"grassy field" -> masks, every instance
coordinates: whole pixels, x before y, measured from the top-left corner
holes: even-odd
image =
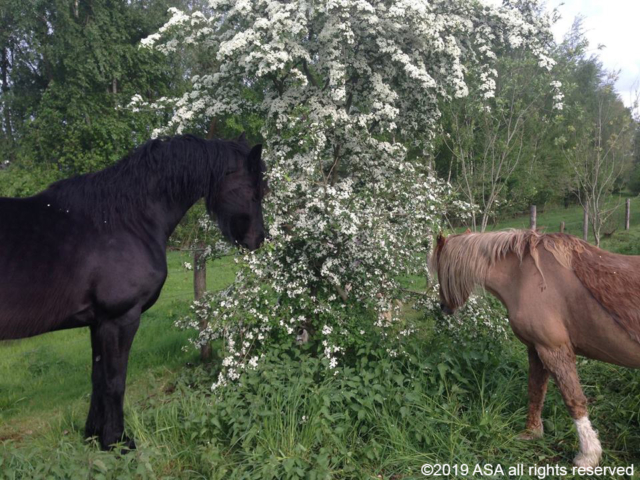
[[[608,250],[628,254],[640,254],[640,198],[624,195],[611,198],[607,204],[607,208],[616,208],[609,221],[606,230],[615,230],[612,236],[602,238],[602,247]],[[539,207],[537,214],[537,227],[548,232],[559,232],[561,222],[565,222],[565,232],[582,238],[583,226],[583,210],[581,206],[573,204],[566,208],[559,206]],[[499,223],[487,226],[489,231],[507,228],[529,228],[529,217],[527,214],[508,219],[502,219]],[[628,232],[624,230],[624,203],[627,198],[631,198],[631,213],[630,222],[631,228]],[[589,230],[589,241],[594,243],[593,232]]]
[[[89,329],[76,329],[51,333],[28,339],[0,343],[0,440],[34,434],[65,416],[71,416],[80,420],[85,413],[90,395],[91,354]],[[189,301],[193,299],[193,273],[183,268],[182,263],[191,260],[185,252],[169,252],[168,257],[169,274],[161,296],[156,304],[144,314],[131,353],[128,374],[128,396],[135,399],[144,396],[150,387],[188,362],[197,360],[193,352],[186,353],[181,349],[187,344],[187,334],[171,327],[176,319],[187,314]],[[224,287],[232,281],[235,269],[230,257],[208,264],[208,287],[215,290]]]
[[[81,438],[90,395],[90,353],[88,332],[80,330],[55,333],[0,345],[0,479],[63,478],[127,479],[148,478],[185,479],[306,478],[402,479],[421,478],[420,465],[437,462],[462,465],[569,465],[579,445],[573,427],[557,389],[551,385],[544,411],[545,439],[528,444],[515,439],[524,426],[527,401],[527,365],[524,347],[512,337],[498,344],[481,339],[460,347],[433,329],[433,319],[424,318],[422,330],[408,342],[405,356],[394,359],[375,351],[358,359],[358,364],[328,374],[321,361],[303,353],[273,353],[236,388],[215,399],[210,395],[211,373],[197,364],[197,354],[183,351],[188,337],[171,326],[175,319],[186,314],[192,294],[192,274],[180,266],[189,259],[182,253],[169,253],[170,273],[160,301],[145,315],[132,351],[127,389],[127,430],[137,439],[138,450],[125,456],[101,451]],[[580,359],[579,370],[590,405],[590,415],[600,435],[605,453],[603,466],[640,465],[640,372]],[[552,231],[564,220],[570,233],[580,233],[582,215],[579,207],[548,209],[539,213],[538,224]],[[603,246],[624,253],[640,253],[640,207],[629,232],[617,231]],[[209,288],[221,288],[233,279],[234,263],[227,258],[208,266]],[[527,216],[506,221],[499,228],[528,226]],[[424,279],[403,279],[405,288],[423,289]],[[505,478],[500,474],[485,478]]]

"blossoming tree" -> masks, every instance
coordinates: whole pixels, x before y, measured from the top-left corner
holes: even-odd
[[[530,2],[511,2],[511,6],[495,7],[468,0],[419,1],[311,0],[211,0],[207,14],[174,11],[170,21],[142,44],[165,52],[191,48],[213,60],[211,70],[192,77],[193,90],[179,99],[163,99],[153,107],[168,107],[173,114],[166,130],[178,132],[204,118],[250,115],[261,115],[271,193],[267,206],[271,239],[260,252],[244,255],[236,282],[222,294],[210,294],[194,306],[195,316],[182,325],[197,327],[202,317],[209,319],[209,328],[199,334],[198,343],[221,337],[225,339],[225,357],[218,385],[237,378],[244,367],[257,365],[262,348],[281,338],[316,341],[330,368],[336,366],[338,356],[374,334],[387,339],[390,355],[395,353],[389,330],[395,328],[406,334],[411,327],[396,321],[400,289],[396,278],[405,273],[425,274],[429,236],[445,209],[465,211],[466,205],[451,198],[447,185],[437,180],[430,171],[429,150],[439,122],[438,101],[468,96],[467,77],[483,78],[482,90],[489,99],[495,86],[494,49],[512,46],[529,48],[543,67],[550,63],[543,40],[547,19],[531,13]],[[363,311],[376,313],[376,322],[358,321]],[[135,97],[136,108],[142,108],[144,99]]]

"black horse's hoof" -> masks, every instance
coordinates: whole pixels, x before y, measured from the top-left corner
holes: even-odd
[[[100,440],[100,445],[102,450],[107,451],[114,451],[120,449],[120,454],[125,454],[131,451],[136,449],[136,445],[135,441],[131,438],[125,435],[123,435],[119,441],[112,441],[107,443],[107,441]]]
[[[98,426],[93,424],[94,423],[87,423],[84,430],[84,436],[87,441],[91,441],[93,438],[98,437],[98,439],[101,435],[101,430]]]
[[[120,452],[124,454],[132,450],[136,450],[136,445],[135,441],[131,438],[124,436],[122,445],[123,445],[122,451]]]
[[[95,447],[98,446],[103,449],[99,439],[99,435],[95,434],[91,435],[87,433],[85,433],[85,437],[84,439],[86,443],[91,445]]]

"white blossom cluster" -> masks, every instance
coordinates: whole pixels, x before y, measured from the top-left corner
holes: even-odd
[[[159,100],[153,108],[170,108],[173,114],[166,131],[179,132],[198,118],[253,114],[264,119],[265,158],[272,192],[265,205],[271,240],[258,252],[244,255],[236,282],[228,289],[193,305],[194,315],[179,324],[197,329],[205,317],[210,327],[200,332],[196,344],[223,337],[226,355],[217,387],[238,378],[240,370],[257,364],[260,350],[281,338],[301,338],[301,330],[320,342],[329,368],[336,367],[338,358],[367,328],[353,319],[356,311],[376,312],[375,327],[390,339],[389,354],[395,353],[393,331],[412,331],[398,321],[399,308],[393,301],[401,295],[396,278],[407,273],[426,275],[426,257],[432,230],[453,202],[448,186],[437,180],[429,167],[429,150],[441,116],[437,106],[440,99],[468,96],[467,74],[483,79],[483,98],[492,98],[496,74],[492,66],[498,48],[530,48],[546,68],[550,62],[535,30],[541,27],[524,8],[486,6],[465,0],[398,0],[394,1],[354,0],[211,0],[208,15],[174,12],[170,23],[143,42],[144,46],[166,51],[195,47],[216,61],[217,68],[192,78],[193,90],[179,98]],[[471,207],[456,200],[455,207],[464,210]]]
[[[562,110],[564,105],[563,104],[564,95],[561,90],[562,84],[560,81],[555,80],[550,83],[553,90],[553,108],[556,110]]]

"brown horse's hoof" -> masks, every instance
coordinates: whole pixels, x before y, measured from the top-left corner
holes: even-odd
[[[516,437],[518,440],[525,441],[529,441],[538,440],[543,438],[543,428],[537,429],[528,429],[523,432]]]
[[[600,448],[599,450],[596,450],[588,452],[582,452],[578,453],[574,460],[574,465],[578,467],[591,468],[596,468],[599,464],[602,453]]]

